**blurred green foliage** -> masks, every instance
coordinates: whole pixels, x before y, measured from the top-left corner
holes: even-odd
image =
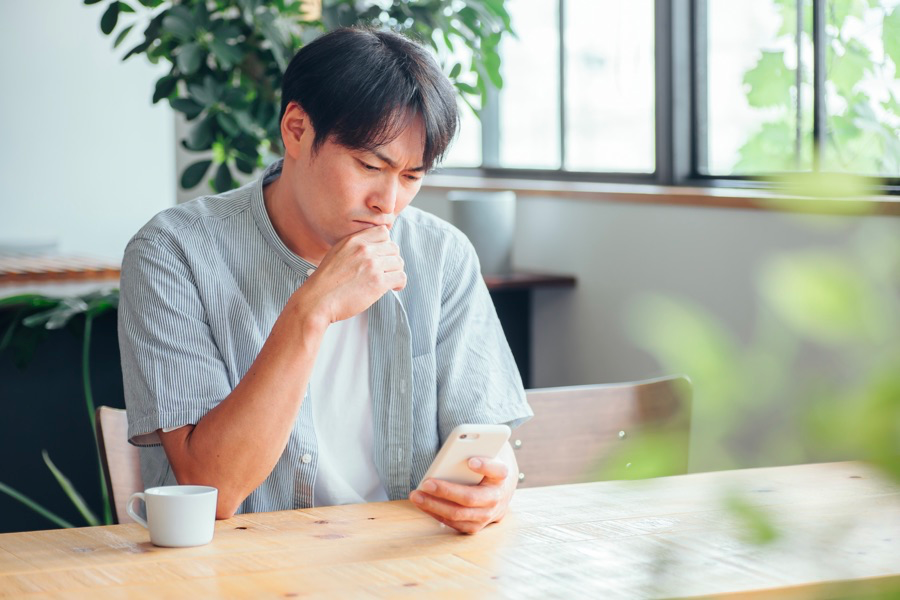
[[[632,335],[638,344],[654,355],[666,371],[689,373],[694,383],[693,429],[702,431],[691,451],[705,468],[739,468],[745,466],[788,464],[833,459],[861,459],[870,461],[900,481],[900,241],[896,222],[872,220],[858,225],[848,249],[818,248],[770,256],[755,275],[758,296],[757,315],[749,339],[744,339],[698,305],[687,300],[651,294],[638,298],[630,319]]]
[[[823,99],[827,115],[827,128],[821,166],[823,171],[850,172],[874,176],[900,177],[900,97],[893,82],[900,77],[900,6],[892,0],[824,0],[826,15],[826,93]],[[781,21],[771,49],[762,50],[756,64],[744,75],[747,102],[767,118],[740,148],[734,173],[753,174],[810,170],[813,166],[812,0],[773,0],[775,11]],[[797,86],[797,47],[801,48],[800,90]],[[798,2],[803,14],[802,33],[798,36]]]

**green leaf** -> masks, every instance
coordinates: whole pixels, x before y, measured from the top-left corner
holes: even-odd
[[[725,500],[725,504],[732,514],[740,520],[744,527],[744,536],[753,543],[762,545],[774,542],[781,536],[770,514],[764,508],[751,503],[744,497],[732,492]]]
[[[808,251],[778,258],[768,262],[760,275],[760,288],[764,298],[778,316],[792,329],[807,338],[838,346],[854,340],[865,340],[877,334],[880,323],[886,322],[879,299],[869,294],[862,274],[845,258],[820,251]]]
[[[190,96],[199,103],[207,107],[212,105],[219,101],[222,90],[222,86],[216,83],[212,77],[206,75],[202,84],[192,83],[188,84],[188,91]]]
[[[227,113],[217,113],[216,118],[218,123],[225,132],[227,134],[232,137],[236,137],[241,133],[241,129],[238,123],[233,116]]]
[[[189,189],[195,187],[203,178],[212,162],[211,160],[202,160],[194,163],[186,168],[182,174],[181,181],[181,187],[184,189]]]
[[[839,58],[833,56],[831,67],[827,73],[828,79],[834,83],[839,94],[845,97],[851,96],[856,86],[863,78],[867,70],[871,68],[872,63],[867,48],[860,43],[852,40],[846,45],[843,55]]]
[[[183,113],[188,120],[192,120],[201,114],[204,109],[204,107],[193,100],[189,98],[173,98],[169,100],[171,108]]]
[[[194,40],[195,26],[190,11],[184,7],[179,5],[170,9],[162,21],[162,31],[175,37],[181,41],[186,42]]]
[[[55,306],[60,303],[58,298],[53,298],[39,294],[22,294],[0,298],[0,307],[16,306],[45,307]]]
[[[797,166],[794,149],[795,139],[795,132],[790,123],[785,119],[763,124],[741,147],[739,151],[740,159],[733,169],[734,173],[748,174],[781,172],[794,170]]]
[[[460,74],[462,67],[462,63],[456,63],[451,70],[448,76],[451,80],[457,78]]]
[[[223,162],[219,165],[214,182],[214,189],[220,193],[232,189],[233,185],[233,180],[228,164]]]
[[[454,82],[455,87],[465,94],[474,95],[480,94],[477,88],[467,83],[459,81]]]
[[[67,521],[45,508],[40,504],[14,489],[0,482],[0,491],[6,494],[25,505],[32,510],[63,528],[75,528],[73,524]]]
[[[99,3],[102,0],[83,0],[83,3],[86,5],[91,5]]]
[[[900,5],[896,5],[890,13],[886,15],[883,22],[882,39],[885,53],[890,57],[894,64],[894,78],[900,78]]]
[[[100,525],[100,521],[89,508],[84,500],[74,487],[70,480],[57,468],[50,458],[46,450],[42,450],[42,456],[45,463],[48,467],[65,493],[85,519],[90,526],[95,526]]]
[[[152,100],[155,105],[161,99],[169,97],[175,89],[178,79],[176,76],[168,75],[159,79],[156,84]]]
[[[198,151],[210,149],[214,136],[215,118],[212,116],[207,116],[194,126],[187,138],[182,144],[189,150]]]
[[[199,43],[193,42],[181,46],[176,57],[176,63],[180,71],[186,75],[190,75],[196,72],[199,68],[205,53]]]
[[[217,38],[211,42],[210,46],[215,56],[218,60],[223,68],[229,69],[240,62],[243,57],[244,53],[240,46],[228,44],[225,40]]]
[[[111,3],[101,18],[100,28],[104,34],[109,35],[114,30],[117,23],[120,7],[118,1]]]
[[[743,83],[750,88],[747,93],[747,100],[751,106],[760,108],[778,106],[790,107],[792,100],[790,92],[795,82],[795,72],[787,67],[784,61],[784,52],[763,51],[755,67],[744,74]]]
[[[133,28],[135,24],[131,24],[125,28],[119,33],[114,42],[113,48],[117,48],[124,40]]]
[[[246,174],[252,174],[256,167],[256,163],[245,158],[239,155],[235,155],[235,164],[238,170]]]
[[[120,13],[133,13],[136,11],[131,6],[120,0],[118,3],[119,5]]]
[[[81,297],[67,297],[61,299],[58,304],[49,310],[33,314],[23,319],[22,323],[27,327],[35,327],[42,326],[49,330],[59,329],[63,327],[75,316],[84,313],[88,308],[88,303]]]

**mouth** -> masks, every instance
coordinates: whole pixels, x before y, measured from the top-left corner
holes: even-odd
[[[392,226],[392,223],[383,223],[373,222],[358,220],[353,221],[357,223],[363,225],[365,229],[374,227],[383,226],[390,230]]]

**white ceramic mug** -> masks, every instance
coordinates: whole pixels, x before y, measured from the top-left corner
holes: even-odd
[[[213,487],[190,485],[176,485],[151,488],[132,494],[125,508],[130,517],[149,530],[151,541],[154,545],[168,547],[183,547],[205,545],[213,539],[217,498],[217,489]],[[147,519],[141,517],[132,509],[136,499],[145,502]]]

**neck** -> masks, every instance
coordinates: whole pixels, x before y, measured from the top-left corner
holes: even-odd
[[[293,196],[283,170],[281,175],[275,181],[263,187],[264,205],[275,232],[290,251],[317,266],[329,249],[313,242],[315,238],[297,210],[296,200]]]

